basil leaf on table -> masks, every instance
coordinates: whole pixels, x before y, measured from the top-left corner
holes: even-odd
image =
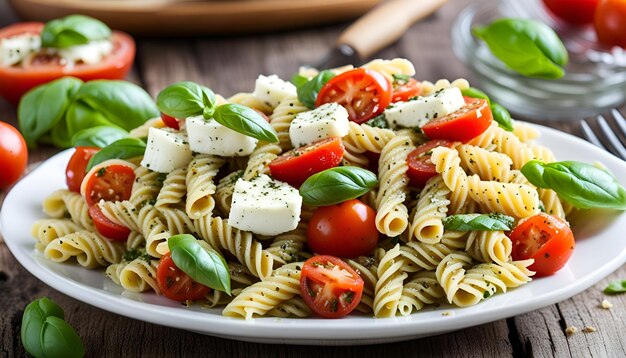
[[[605,288],[604,293],[611,294],[626,293],[626,280],[622,280],[620,281],[616,281],[612,282]]]
[[[205,87],[189,81],[184,81],[170,85],[160,92],[157,97],[157,106],[159,111],[175,118],[183,119],[189,117],[204,114],[205,108],[214,109],[216,100],[213,92],[209,89]]]
[[[512,230],[515,224],[515,218],[499,213],[490,213],[488,214],[461,214],[448,216],[443,219],[444,228],[447,230],[460,231],[507,231]]]
[[[207,245],[203,246],[194,236],[186,234],[174,235],[168,239],[168,246],[170,250],[171,256],[176,266],[188,275],[194,280],[216,290],[223,291],[230,295],[231,286],[229,269],[223,257],[218,253]]]
[[[128,132],[118,127],[110,126],[97,126],[78,131],[73,135],[71,140],[72,146],[90,146],[102,148],[118,140],[128,136]]]
[[[317,99],[317,96],[321,88],[331,79],[336,75],[328,70],[324,70],[319,73],[311,79],[297,87],[297,91],[298,99],[306,106],[311,109],[315,108],[315,103]]]
[[[525,76],[553,79],[562,77],[565,73],[563,68],[568,62],[568,52],[556,33],[548,26],[538,21],[527,19],[520,19],[504,18],[496,20],[487,26],[477,26],[472,29],[475,36],[481,39],[487,44],[493,55],[499,59],[509,68]]]
[[[308,178],[302,185],[299,190],[300,194],[303,198],[303,203],[307,205],[318,206],[325,206],[337,204],[347,200],[353,199],[365,194],[378,184],[377,178],[375,174],[367,170],[356,167],[347,166],[331,168],[315,174]]]
[[[546,163],[536,160],[530,160],[521,169],[522,174],[535,186],[554,190],[559,196],[576,207],[584,209],[593,208],[601,208],[626,210],[626,190],[610,172],[588,164],[574,161],[567,161]]]
[[[479,89],[474,87],[471,87],[466,89],[462,90],[462,94],[467,97],[485,99],[489,103],[491,112],[492,112],[493,120],[497,122],[500,127],[508,131],[513,131],[513,120],[510,114],[507,109],[495,102],[492,102],[486,93]]]
[[[22,98],[18,106],[18,122],[20,131],[24,137],[29,148],[36,148],[36,144],[38,139],[57,125],[62,120],[69,105],[83,83],[81,80],[73,77],[65,77],[34,88],[26,93]]]
[[[54,316],[47,316],[41,330],[41,343],[45,357],[57,357],[70,358],[77,357],[79,358],[84,356],[85,352],[83,344],[80,338],[74,329],[64,320]]]
[[[96,165],[110,159],[127,159],[141,156],[145,153],[146,145],[142,140],[135,138],[124,138],[114,142],[103,148],[91,157],[86,168],[86,172],[87,172]]]
[[[252,109],[242,105],[229,103],[217,107],[213,114],[213,118],[219,123],[235,131],[256,139],[272,143],[276,143],[279,141],[275,130],[259,113]]]
[[[92,41],[109,39],[112,33],[111,29],[101,21],[91,17],[82,15],[70,15],[65,17],[53,20],[46,23],[41,33],[41,41],[42,47],[65,48],[73,46],[86,44]]]

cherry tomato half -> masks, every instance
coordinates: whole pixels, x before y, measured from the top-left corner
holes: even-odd
[[[598,4],[598,0],[544,0],[544,3],[549,10],[553,14],[558,18],[572,25],[582,25],[589,24],[593,22],[595,10]]]
[[[17,129],[7,123],[0,121],[0,191],[9,187],[21,177],[26,168],[28,160],[28,152],[24,138]]]
[[[376,212],[370,207],[357,199],[353,199],[335,205],[320,207],[316,210],[309,223],[307,231],[307,244],[317,254],[331,255],[340,257],[351,258],[363,255],[368,255],[375,247],[378,241],[379,234],[375,222]]]
[[[70,68],[61,64],[49,56],[36,56],[33,61],[23,63],[21,66],[0,66],[0,96],[4,97],[12,103],[17,104],[22,95],[33,87],[43,84],[64,76],[73,76],[86,81],[96,79],[123,79],[132,66],[135,54],[135,42],[128,34],[114,30],[112,36],[113,52],[104,58],[100,63],[94,64],[77,63]],[[0,39],[23,34],[39,34],[45,25],[40,22],[24,22],[14,24],[0,29]]]
[[[431,161],[431,151],[435,148],[442,146],[448,147],[452,147],[453,142],[445,139],[435,139],[437,140],[432,140],[418,147],[407,155],[407,160],[408,168],[407,175],[410,181],[410,185],[420,188],[424,187],[428,180],[437,174],[435,165]]]
[[[550,275],[561,269],[569,259],[573,252],[575,245],[573,233],[567,224],[558,218],[544,213],[539,213],[518,224],[510,235],[513,246],[512,256],[514,260],[534,259],[535,261],[528,269],[535,271],[537,276],[545,276]]]
[[[81,184],[86,174],[86,168],[89,161],[94,154],[100,150],[101,148],[84,146],[78,146],[70,159],[66,168],[66,183],[70,191],[80,193]]]
[[[364,283],[363,279],[346,263],[340,259],[333,256],[322,255],[310,258],[303,265],[300,282],[301,288],[301,295],[308,306],[317,314],[326,318],[337,318],[342,317],[350,313],[359,303],[361,299]]]
[[[383,112],[387,106],[391,103],[392,91],[392,84],[381,73],[368,69],[358,68],[343,73],[333,78],[322,87],[319,92],[316,101],[316,107],[333,102],[340,104],[348,111],[350,120],[359,123],[364,122]]]
[[[411,78],[407,81],[394,82],[393,89],[392,98],[391,102],[398,102],[407,101],[414,97],[419,96],[421,92],[421,85],[415,78]]]
[[[122,225],[116,223],[108,219],[103,213],[98,205],[94,205],[89,208],[89,214],[93,221],[96,231],[106,238],[116,241],[126,241],[131,231],[130,229]]]
[[[198,300],[209,294],[210,288],[202,284],[195,281],[188,275],[177,267],[171,257],[170,252],[161,257],[157,270],[156,282],[161,292],[169,299],[181,302],[189,300]]]
[[[483,99],[465,97],[466,105],[455,112],[443,117],[431,120],[423,126],[421,128],[426,135],[431,139],[445,139],[453,141],[467,141],[483,133],[489,126],[493,119],[491,110],[487,101]]]
[[[175,118],[170,116],[163,113],[161,113],[161,118],[166,126],[170,128],[172,128],[176,130],[180,130],[180,127],[179,120]]]
[[[594,25],[599,41],[604,44],[610,46],[619,46],[626,49],[626,0],[600,0],[594,16]]]
[[[306,179],[312,175],[340,164],[344,154],[344,147],[340,138],[333,137],[320,140],[305,146],[297,148],[283,154],[272,161],[269,166],[272,177],[278,180],[286,182],[295,187],[299,187]]]
[[[130,198],[133,183],[135,179],[134,166],[131,164],[122,160],[112,159],[101,163],[93,167],[86,175],[81,186],[81,194],[85,199],[88,205],[91,206],[97,203],[101,200],[110,201],[122,201]]]

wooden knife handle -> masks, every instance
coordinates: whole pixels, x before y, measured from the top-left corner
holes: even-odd
[[[353,48],[361,58],[367,58],[396,41],[404,34],[413,23],[431,14],[448,1],[446,0],[388,0],[371,11],[362,17],[344,31],[338,40],[338,46],[347,45]]]

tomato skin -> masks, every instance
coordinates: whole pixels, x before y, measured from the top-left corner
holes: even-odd
[[[161,113],[161,118],[166,126],[170,128],[172,128],[176,130],[180,130],[180,127],[179,120],[175,118],[170,116],[163,113]]]
[[[17,129],[7,123],[0,121],[0,190],[6,189],[16,182],[22,175],[26,168],[28,160],[28,152],[25,140]]]
[[[106,161],[93,167],[86,175],[82,182],[80,192],[87,202],[88,206],[92,206],[101,200],[110,201],[121,201],[130,199],[133,183],[135,179],[134,167],[130,163],[115,159]]]
[[[511,233],[510,236],[513,246],[512,256],[514,260],[522,260],[531,258],[536,261],[528,268],[536,272],[536,276],[545,276],[552,275],[563,267],[572,255],[575,245],[574,235],[568,225],[560,219],[545,213],[539,213],[518,224]]]
[[[598,0],[543,0],[544,4],[550,11],[553,14],[558,18],[572,25],[583,25],[592,23],[595,11],[598,4]]]
[[[453,141],[467,141],[483,133],[489,126],[493,119],[491,110],[486,100],[482,99],[465,97],[465,106],[455,112],[443,117],[431,120],[423,126],[421,128],[426,135],[431,139],[445,139]]]
[[[600,42],[608,46],[619,46],[626,49],[626,0],[600,0],[594,16],[594,25],[596,33]]]
[[[126,241],[131,231],[130,229],[124,226],[111,221],[104,215],[98,205],[94,205],[89,208],[89,214],[93,221],[96,231],[106,238],[115,241]]]
[[[380,73],[373,70],[361,68],[357,68],[343,73],[329,80],[319,91],[316,101],[315,106],[318,107],[324,104],[334,102],[340,104],[348,111],[350,120],[359,123],[365,122],[383,112],[391,102],[392,92],[392,86],[389,80]]]
[[[421,92],[421,86],[419,82],[414,78],[410,78],[407,82],[401,85],[394,85],[393,90],[391,103],[399,102],[407,101],[414,97],[419,96]]]
[[[70,159],[66,168],[66,183],[70,191],[80,193],[81,184],[86,174],[86,168],[89,161],[94,154],[100,150],[98,147],[78,146]]]
[[[431,156],[428,152],[432,151],[432,149],[443,146],[451,148],[454,143],[451,141],[443,139],[436,139],[423,144],[408,154],[407,159],[408,168],[407,175],[410,181],[410,185],[414,186],[418,188],[423,188],[428,180],[436,175],[437,175],[436,167],[430,160]]]
[[[345,150],[341,138],[332,137],[320,140],[312,143],[292,150],[274,159],[269,165],[270,173],[275,179],[286,182],[295,187],[299,187],[306,179],[312,175],[340,164]]]
[[[306,304],[317,314],[325,318],[339,318],[345,316],[355,309],[361,300],[364,283],[363,279],[346,263],[337,257],[325,255],[318,255],[307,260],[302,267],[300,282],[301,294]]]
[[[86,81],[97,79],[123,79],[131,68],[135,55],[135,42],[128,34],[113,30],[112,39],[114,46],[114,51],[99,63],[91,65],[83,64],[76,64],[71,69],[55,63],[43,64],[32,64],[24,68],[12,66],[10,67],[0,66],[0,96],[4,97],[10,102],[16,105],[23,94],[32,88],[64,76],[73,76]],[[40,22],[24,22],[14,24],[0,29],[0,38],[4,38],[27,33],[38,34],[42,31],[44,24]]]
[[[172,300],[183,302],[189,300],[199,300],[206,296],[209,292],[210,288],[202,284],[195,281],[188,275],[177,267],[171,257],[170,252],[161,257],[157,270],[157,275],[156,279],[158,287],[163,295]]]
[[[320,207],[314,213],[309,223],[307,231],[307,244],[312,251],[318,254],[350,258],[370,254],[377,244],[379,235],[375,222],[376,212],[370,207],[357,199],[353,199],[335,205]]]

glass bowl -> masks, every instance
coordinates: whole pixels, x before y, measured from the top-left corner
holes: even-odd
[[[475,75],[478,87],[485,91],[495,100],[520,117],[543,119],[578,119],[596,114],[621,104],[626,100],[626,53],[622,48],[604,49],[596,44],[592,28],[573,29],[553,19],[544,9],[540,0],[501,0],[496,7],[491,3],[478,3],[470,6],[461,12],[453,24],[452,33],[452,43],[455,54]],[[570,60],[564,77],[554,80],[525,77],[510,70],[499,60],[492,55],[486,44],[472,35],[471,28],[476,25],[485,25],[501,17],[534,18],[540,20],[555,29],[568,49]]]

